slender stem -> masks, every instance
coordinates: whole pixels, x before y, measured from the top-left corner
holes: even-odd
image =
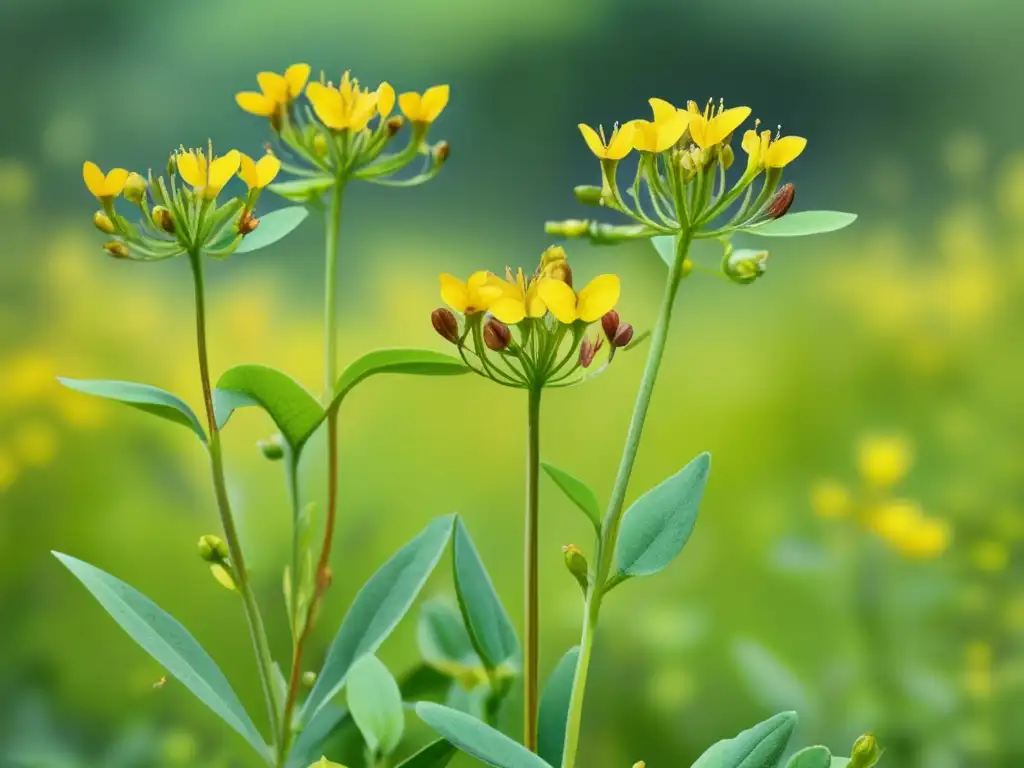
[[[289,586],[290,613],[289,618],[292,634],[293,644],[297,639],[299,630],[298,623],[298,600],[302,583],[302,542],[304,538],[304,517],[300,507],[301,501],[298,481],[299,463],[299,456],[288,446],[286,460],[286,480],[290,504],[292,511],[292,559]]]
[[[295,642],[287,696],[281,720],[281,739],[278,752],[279,765],[283,766],[287,759],[293,734],[292,721],[297,700],[302,660],[307,640],[312,630],[319,604],[331,580],[329,564],[335,529],[338,489],[338,408],[332,406],[334,384],[337,378],[337,273],[342,206],[345,179],[339,176],[334,186],[330,211],[326,222],[324,331],[325,335],[325,380],[323,402],[327,408],[327,458],[328,494],[323,543],[315,574],[314,594],[309,603],[304,621],[298,628],[298,636]]]
[[[536,385],[530,388],[528,398],[528,432],[526,470],[526,489],[525,560],[525,601],[524,702],[524,745],[533,752],[537,751],[538,735],[539,684],[539,582],[538,563],[540,428],[540,409],[542,388]]]
[[[670,269],[657,323],[653,335],[623,453],[605,518],[598,548],[598,564],[587,594],[579,659],[574,679],[570,701],[562,768],[574,768],[577,754],[584,701],[584,695],[602,599],[612,564],[628,484],[635,461],[642,432],[667,341],[675,298],[684,273],[684,264],[692,237],[688,229],[677,238],[675,259]]]
[[[241,596],[251,638],[254,648],[260,678],[272,729],[276,722],[280,704],[272,677],[273,661],[261,614],[253,592],[228,497],[220,436],[214,409],[207,351],[205,293],[202,257],[198,250],[189,253],[194,279],[198,358],[209,432],[209,450],[215,494],[237,588]]]

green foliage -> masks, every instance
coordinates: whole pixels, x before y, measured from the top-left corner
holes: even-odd
[[[832,768],[833,764],[833,759],[829,750],[823,746],[812,746],[801,750],[793,755],[786,764],[786,768]]]
[[[341,690],[352,665],[358,657],[375,652],[407,612],[443,553],[450,538],[455,516],[449,515],[434,520],[416,537],[389,559],[365,584],[357,595],[330,647],[325,662],[303,707],[301,719],[307,722]]]
[[[538,753],[549,765],[560,766],[562,762],[565,734],[571,693],[579,656],[579,647],[575,646],[563,655],[548,679],[540,703],[538,722]]]
[[[807,688],[797,675],[774,654],[762,645],[750,639],[743,639],[734,642],[733,650],[737,668],[741,676],[748,684],[757,700],[770,709],[792,708],[799,712],[805,720],[816,717],[818,708]]]
[[[542,462],[541,466],[552,480],[563,492],[587,517],[599,535],[602,525],[598,499],[592,489],[582,481],[569,473],[551,464]]]
[[[681,552],[693,530],[710,467],[710,455],[703,452],[680,471],[640,497],[625,513],[619,531],[616,552],[617,573],[612,579],[613,583],[630,577],[651,575],[662,571]]]
[[[309,212],[304,206],[289,206],[261,216],[257,228],[243,238],[241,244],[234,250],[235,254],[252,252],[264,248],[277,242],[289,234],[305,221]]]
[[[466,374],[469,370],[460,359],[446,354],[423,349],[398,348],[377,350],[366,354],[348,365],[335,384],[334,395],[334,405],[338,403],[358,384],[370,376],[381,374],[395,373],[430,376],[445,376]]]
[[[449,764],[457,749],[445,739],[438,739],[425,747],[399,764],[397,768],[443,768]]]
[[[268,757],[269,751],[235,693],[217,665],[184,626],[131,586],[89,564],[65,554],[54,552],[55,556],[81,581],[108,613],[135,642],[248,742],[262,757]]]
[[[739,734],[728,742],[728,746],[722,750],[722,756],[717,768],[775,768],[785,751],[798,721],[797,713],[793,712],[782,712]]]
[[[759,236],[782,237],[796,237],[826,233],[842,229],[852,224],[857,218],[856,214],[833,211],[801,211],[803,212],[788,213],[780,218],[772,220],[744,229],[745,233]]]
[[[483,665],[476,651],[459,609],[439,600],[429,600],[422,605],[417,631],[418,646],[423,659],[434,667],[455,677],[475,668],[483,670]]]
[[[107,399],[114,400],[189,428],[204,444],[207,439],[205,432],[194,412],[186,403],[176,396],[164,390],[148,385],[129,382],[102,380],[79,380],[59,377],[58,381],[67,388],[86,394]]]
[[[284,198],[297,203],[306,204],[316,201],[334,185],[334,177],[327,175],[321,175],[313,177],[297,179],[290,181],[271,184],[268,189]]]
[[[472,716],[438,704],[423,702],[416,705],[416,712],[422,720],[460,750],[494,768],[548,768],[548,763],[516,742]]]
[[[347,687],[348,708],[371,753],[382,755],[390,755],[399,744],[404,730],[404,710],[399,686],[385,665],[372,655],[366,655],[353,663],[348,674]]]
[[[665,236],[660,236],[651,238],[651,243],[654,247],[658,255],[667,266],[671,267],[674,262],[676,255],[676,237],[669,235]]]

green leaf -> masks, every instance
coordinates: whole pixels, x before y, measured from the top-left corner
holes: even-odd
[[[269,757],[269,750],[221,670],[185,627],[149,599],[124,582],[87,563],[62,553],[52,553],[80,580],[108,613],[135,642],[248,742],[264,758]]]
[[[293,452],[297,454],[325,417],[325,411],[313,396],[297,382],[282,372],[269,367],[258,365],[242,365],[230,369],[221,376],[214,392],[214,404],[218,427],[222,429],[236,409],[249,406],[258,406],[270,415]]]
[[[189,428],[205,443],[207,439],[205,432],[194,412],[186,403],[176,396],[164,390],[148,385],[129,382],[102,380],[80,380],[65,378],[58,378],[59,383],[68,388],[86,394],[107,399],[114,400]]]
[[[786,764],[786,768],[831,768],[833,764],[831,753],[825,746],[813,746],[801,750],[793,755]]]
[[[710,455],[703,452],[677,473],[643,495],[628,509],[623,518],[618,537],[616,553],[617,572],[613,583],[628,577],[650,575],[660,572],[681,552],[693,530],[710,467]]]
[[[334,705],[327,705],[321,709],[299,733],[292,747],[285,768],[304,768],[322,752],[323,745],[331,736],[347,722],[351,724],[351,715],[346,708]]]
[[[782,712],[739,734],[729,742],[728,748],[724,750],[721,768],[775,768],[785,751],[799,718],[795,712]]]
[[[317,200],[325,192],[333,187],[335,182],[333,177],[328,175],[323,175],[314,177],[297,179],[292,181],[271,184],[268,189],[278,195],[291,201],[304,204]]]
[[[471,716],[453,709],[429,702],[422,702],[416,705],[416,711],[420,718],[452,744],[467,754],[495,768],[548,768],[548,763],[505,735]]]
[[[489,669],[495,669],[517,656],[519,649],[516,633],[484,566],[461,519],[455,521],[453,560],[456,591],[464,620],[477,653]]]
[[[851,759],[842,757],[833,757],[831,763],[830,768],[848,768],[851,763]]]
[[[235,249],[234,254],[253,252],[278,242],[297,228],[310,214],[304,206],[291,206],[271,212],[260,217],[258,227],[243,238],[241,244]]]
[[[398,765],[397,768],[445,768],[456,752],[456,748],[444,739],[439,739],[428,745]]]
[[[651,242],[662,261],[670,268],[674,263],[675,259],[676,237],[669,235],[665,236],[659,236],[651,238]]]
[[[451,536],[455,515],[448,515],[434,520],[416,537],[397,552],[369,579],[356,596],[329,649],[323,666],[303,707],[301,720],[306,723],[341,690],[353,662],[360,657],[376,651],[407,612],[443,553]]]
[[[423,659],[434,667],[445,671],[454,677],[467,668],[482,668],[482,663],[474,647],[460,610],[440,600],[430,600],[422,606],[417,631],[418,646]]]
[[[446,354],[428,350],[427,349],[384,349],[371,352],[358,359],[349,365],[337,380],[334,392],[335,405],[359,383],[370,376],[388,373],[441,376],[466,374],[470,371],[460,359]]]
[[[546,473],[574,504],[585,513],[597,532],[601,532],[601,517],[598,500],[594,492],[583,481],[551,464],[542,462],[541,465]]]
[[[700,756],[690,768],[722,768],[725,755],[731,744],[731,740],[720,740],[714,744]]]
[[[816,714],[817,706],[807,687],[788,667],[769,650],[753,640],[743,639],[733,642],[733,652],[737,666],[742,676],[759,702],[771,709],[791,708],[812,717]]]
[[[833,211],[802,211],[804,212],[789,213],[780,218],[772,220],[744,229],[745,233],[753,235],[777,237],[795,237],[825,233],[842,229],[853,223],[858,218],[856,214]]]
[[[567,721],[571,695],[580,649],[576,646],[569,650],[560,660],[546,683],[540,703],[538,718],[538,753],[549,765],[560,766],[562,761]]]
[[[399,686],[385,665],[372,655],[365,655],[350,666],[347,683],[347,701],[349,710],[371,752],[378,755],[390,755],[399,744],[404,730],[404,710]]]

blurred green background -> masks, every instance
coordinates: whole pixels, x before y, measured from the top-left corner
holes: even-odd
[[[801,710],[800,743],[822,742],[841,754],[861,731],[878,733],[891,767],[1024,765],[1024,589],[1022,585],[1024,377],[1024,146],[1020,138],[1023,5],[1009,0],[655,2],[651,0],[300,2],[221,0],[164,7],[110,0],[6,0],[0,8],[3,119],[0,133],[0,765],[9,766],[244,765],[245,745],[175,681],[153,688],[163,671],[130,641],[48,552],[67,551],[132,583],[180,619],[209,649],[254,714],[260,697],[241,610],[196,557],[195,539],[218,528],[204,457],[189,434],[136,413],[59,390],[54,375],[135,380],[162,386],[200,405],[186,263],[128,264],[105,258],[80,173],[83,159],[135,169],[161,166],[174,146],[213,142],[256,154],[267,137],[265,123],[238,110],[232,95],[255,86],[255,72],[304,60],[332,76],[349,67],[368,84],[387,79],[400,90],[451,83],[452,101],[431,135],[451,141],[452,157],[437,181],[409,191],[359,186],[346,196],[342,359],[382,345],[442,346],[427,318],[438,302],[437,273],[533,265],[545,246],[544,219],[587,216],[570,190],[599,176],[575,125],[646,117],[648,97],[749,104],[764,123],[810,139],[808,150],[786,173],[797,189],[795,208],[855,210],[862,218],[847,232],[802,241],[773,240],[768,275],[747,288],[697,274],[687,282],[631,490],[634,497],[706,449],[715,459],[698,527],[682,559],[663,575],[626,585],[607,602],[588,699],[582,761],[594,767],[686,765],[710,744],[783,707]],[[310,658],[319,658],[359,584],[432,517],[457,510],[464,516],[513,617],[521,614],[521,485],[525,398],[474,377],[428,380],[386,378],[356,393],[343,415],[342,500],[331,590]],[[312,221],[280,246],[210,268],[213,366],[259,361],[286,370],[315,391],[321,380],[321,229]],[[542,455],[609,493],[643,360],[626,354],[598,381],[545,397]],[[257,411],[238,414],[226,435],[231,490],[278,656],[288,654],[279,578],[290,538],[284,484],[254,447],[272,425]],[[585,522],[550,484],[543,485],[543,671],[577,640],[581,600],[561,561],[561,544],[590,545]],[[645,243],[606,249],[572,242],[568,252],[579,279],[614,270],[623,277],[622,316],[642,330],[652,325],[665,268]],[[952,533],[947,546],[912,557],[858,521],[892,499],[910,499]],[[896,436],[915,459],[883,493],[863,490],[856,451],[871,435]],[[397,673],[416,663],[415,612],[385,645],[381,656]],[[321,493],[320,456],[305,467],[310,499]],[[430,596],[452,593],[447,565],[427,586]],[[839,487],[866,500],[859,518],[844,507]]]

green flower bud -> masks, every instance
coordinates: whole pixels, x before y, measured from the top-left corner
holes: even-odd
[[[734,152],[730,145],[726,145],[722,148],[720,157],[723,168],[727,171],[732,165],[735,158]]]
[[[305,687],[312,688],[316,681],[317,677],[316,671],[308,670],[303,672],[301,676],[301,682]]]
[[[226,543],[220,537],[213,535],[204,535],[199,539],[198,546],[199,555],[204,561],[217,564],[222,563],[228,559],[229,553]]]
[[[133,172],[128,176],[122,191],[123,197],[130,202],[136,204],[140,204],[145,197],[148,185],[144,177],[137,173]]]
[[[727,251],[723,264],[723,272],[733,281],[742,284],[748,284],[753,282],[765,272],[769,255],[768,251],[762,250],[740,249],[732,252],[730,247]]]
[[[589,567],[586,558],[580,549],[574,545],[567,545],[562,548],[565,564],[570,573],[576,580],[585,595],[587,593],[589,580]]]
[[[285,454],[285,443],[283,438],[279,433],[268,439],[258,441],[257,445],[265,458],[272,461],[276,461],[282,459]]]
[[[94,213],[93,220],[94,226],[100,231],[106,234],[113,234],[116,232],[116,228],[109,216],[104,211],[97,211]]]
[[[574,188],[574,195],[578,201],[586,205],[602,205],[602,188],[597,186],[589,185],[579,185]]]
[[[316,762],[311,764],[308,768],[346,768],[343,765],[329,761],[324,755],[320,760]]]
[[[876,765],[881,757],[882,751],[873,735],[866,734],[859,737],[854,744],[851,755],[849,768],[871,768]]]
[[[571,219],[563,221],[550,221],[545,223],[545,232],[550,235],[568,238],[576,238],[586,236],[590,226],[590,222],[586,220]]]

